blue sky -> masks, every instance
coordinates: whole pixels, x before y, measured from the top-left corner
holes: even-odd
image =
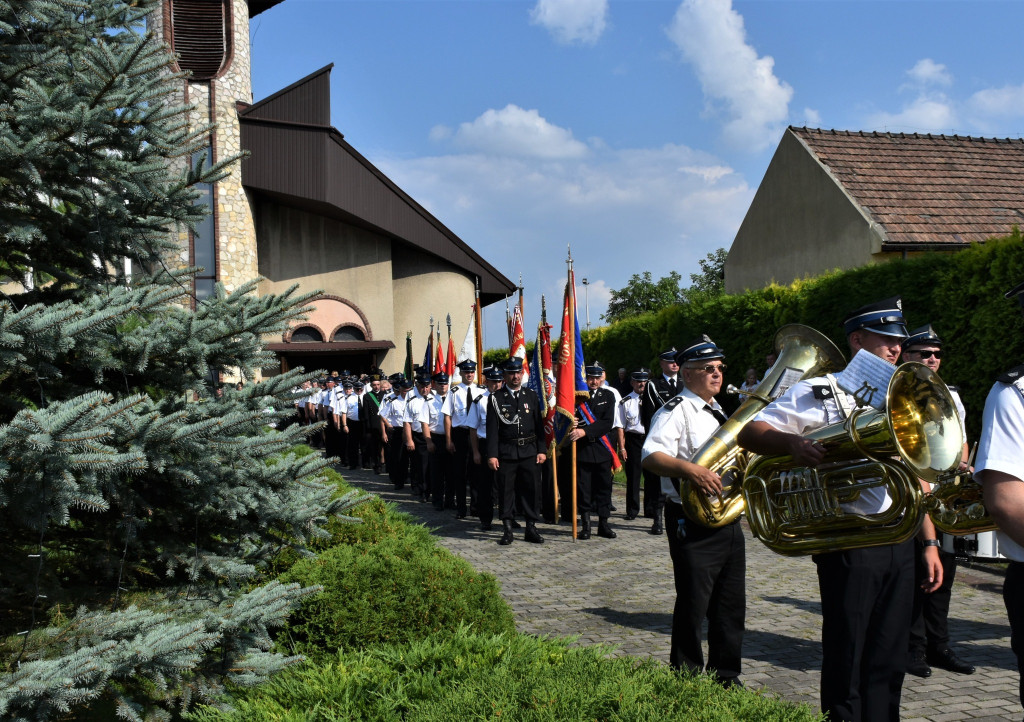
[[[550,318],[558,316],[564,286],[566,246],[571,244],[578,279],[588,277],[591,326],[599,326],[611,289],[623,288],[632,274],[650,271],[656,279],[675,269],[687,280],[707,253],[730,245],[786,126],[1020,137],[1024,132],[1024,75],[1018,30],[1024,26],[1024,2],[762,0],[746,2],[719,0],[287,0],[252,22],[254,100],[258,100],[332,62],[332,121],[350,143],[508,277],[525,285],[528,339],[539,319],[541,293],[547,297]],[[485,347],[504,345],[504,304],[485,311]],[[459,309],[433,309],[426,313],[457,315]],[[583,287],[578,288],[581,317],[585,316]]]

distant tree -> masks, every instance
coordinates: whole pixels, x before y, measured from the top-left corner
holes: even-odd
[[[674,270],[656,282],[652,280],[652,275],[648,270],[640,274],[634,274],[624,288],[612,291],[607,311],[601,318],[611,323],[649,312],[654,311],[682,302],[685,298],[680,287],[681,275]]]
[[[701,273],[691,273],[690,278],[692,283],[691,287],[684,292],[684,296],[689,296],[695,293],[711,295],[718,295],[724,292],[724,266],[728,253],[724,248],[719,248],[712,253],[708,253],[705,258],[698,261],[701,269]]]

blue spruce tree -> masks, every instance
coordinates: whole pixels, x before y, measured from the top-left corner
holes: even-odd
[[[5,665],[0,676],[0,717],[41,720],[78,716],[86,705],[112,710],[122,719],[163,719],[198,702],[215,702],[226,684],[253,684],[294,660],[272,653],[269,632],[310,591],[275,583],[263,576],[268,559],[287,546],[303,550],[325,521],[354,503],[318,481],[325,461],[287,453],[303,437],[300,426],[268,431],[266,422],[291,410],[292,389],[303,379],[291,372],[218,397],[213,380],[223,371],[239,372],[250,378],[273,361],[260,342],[302,313],[307,296],[256,296],[255,283],[196,302],[190,293],[193,269],[180,269],[178,238],[201,218],[194,185],[222,178],[227,164],[190,166],[189,158],[202,147],[205,130],[188,128],[186,109],[171,102],[174,79],[168,50],[146,31],[145,16],[156,7],[156,0],[0,0],[0,276],[0,467],[0,648]]]

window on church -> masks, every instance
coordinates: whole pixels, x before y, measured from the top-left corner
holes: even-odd
[[[173,49],[178,56],[179,67],[185,71],[191,71],[193,80],[204,80],[216,77],[227,59],[230,34],[226,25],[228,17],[224,0],[172,0],[171,13]]]
[[[316,328],[309,326],[303,326],[295,329],[292,333],[291,338],[291,342],[296,343],[307,342],[324,342],[323,335]]]
[[[352,326],[343,326],[336,331],[331,341],[338,342],[365,341],[365,336],[359,328]]]
[[[192,265],[202,268],[195,278],[195,297],[200,301],[213,295],[217,276],[215,227],[213,213],[213,183],[198,183],[195,187],[199,194],[195,202],[206,209],[206,215],[197,225],[192,234],[193,244]],[[211,164],[211,148],[208,147],[193,154],[192,163],[195,169],[201,162],[208,168]]]

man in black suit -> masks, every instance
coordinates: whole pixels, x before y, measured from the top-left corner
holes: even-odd
[[[546,460],[542,418],[539,399],[534,391],[522,386],[523,370],[522,360],[512,357],[504,365],[504,386],[488,397],[486,441],[488,467],[495,473],[499,498],[499,514],[505,530],[498,544],[507,545],[513,543],[513,522],[516,511],[526,518],[525,540],[534,543],[544,543],[536,528],[536,523],[540,518],[540,486],[541,466]]]
[[[592,419],[583,413],[582,404],[577,407],[576,426],[570,433],[569,439],[576,443],[577,486],[582,524],[577,539],[585,540],[591,538],[591,512],[596,510],[599,518],[598,536],[615,539],[616,535],[608,523],[612,498],[611,450],[601,441],[612,429],[616,404],[613,393],[602,386],[604,369],[599,366],[587,366],[586,379],[591,398],[586,402]]]

